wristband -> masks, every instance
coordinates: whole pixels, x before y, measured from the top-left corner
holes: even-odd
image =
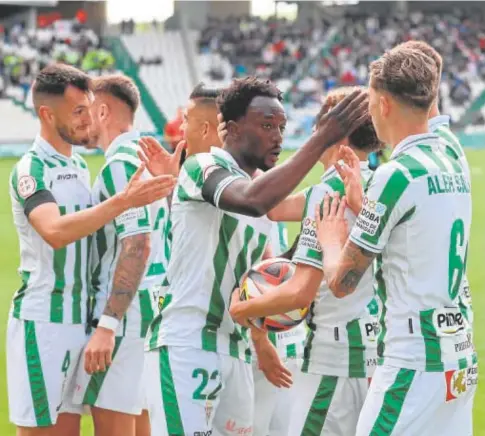
[[[99,320],[97,327],[102,327],[113,331],[114,332],[116,331],[119,324],[119,320],[113,317],[105,315],[102,315]]]

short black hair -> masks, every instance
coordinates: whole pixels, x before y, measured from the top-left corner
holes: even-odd
[[[63,96],[68,86],[72,86],[82,91],[87,92],[91,90],[91,78],[84,72],[74,67],[62,64],[53,64],[47,66],[39,72],[35,79],[33,86],[33,94],[34,104],[35,104],[39,95],[58,96]]]
[[[189,97],[190,100],[200,100],[198,99],[207,100],[214,100],[221,94],[221,89],[213,88],[208,88],[203,82],[199,82],[192,91]]]
[[[380,149],[382,145],[378,138],[370,116],[348,136],[349,142],[351,146],[357,149],[368,153]],[[350,86],[348,87],[341,87],[335,88],[328,93],[325,98],[321,108],[315,119],[315,124],[317,125],[322,117],[328,113],[332,109],[341,101],[357,89],[365,90],[367,88],[354,86]]]
[[[222,115],[225,121],[236,121],[246,115],[249,106],[254,98],[259,97],[266,97],[275,98],[282,102],[282,93],[271,81],[259,79],[253,76],[234,80],[230,86],[223,90],[217,99],[217,103],[219,111]]]
[[[136,85],[132,79],[122,74],[114,74],[99,77],[94,80],[93,89],[94,93],[104,93],[112,96],[126,104],[134,115],[140,104],[140,94]]]

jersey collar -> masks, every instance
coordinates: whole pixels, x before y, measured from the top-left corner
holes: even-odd
[[[399,155],[403,153],[413,147],[422,143],[427,143],[433,145],[435,142],[437,146],[440,144],[440,139],[438,135],[433,133],[425,133],[423,134],[411,135],[402,140],[394,149],[389,159],[395,159]]]
[[[222,148],[212,146],[210,150],[210,153],[221,158],[222,159],[229,162],[234,166],[238,168],[240,168],[237,162],[231,154]]]
[[[439,127],[444,126],[449,127],[450,125],[450,116],[446,115],[439,115],[432,118],[428,121],[428,127],[430,132],[433,132],[439,128]]]
[[[326,170],[322,176],[321,179],[322,182],[325,182],[331,178],[335,176],[340,178],[340,177],[335,167],[335,165],[333,165]],[[369,170],[369,165],[368,161],[360,161],[360,167],[361,171],[364,171]]]
[[[70,158],[58,152],[54,147],[38,134],[35,139],[33,144],[35,148],[40,148],[43,152],[49,156],[55,156],[59,158],[63,159],[67,161],[71,159]]]
[[[127,143],[137,142],[140,138],[140,133],[136,130],[132,130],[121,134],[114,139],[108,147],[105,152],[105,156],[107,159],[110,158],[121,145],[127,145]]]

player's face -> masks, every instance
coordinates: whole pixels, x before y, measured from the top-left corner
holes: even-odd
[[[63,98],[58,100],[53,108],[54,122],[54,127],[61,138],[66,142],[73,145],[85,145],[89,144],[90,138],[90,128],[93,122],[92,118],[91,109],[94,99],[92,92],[84,92],[70,85],[66,90]]]
[[[100,145],[101,128],[100,117],[101,106],[102,102],[100,97],[95,97],[94,101],[91,107],[92,120],[92,124],[89,130],[90,139],[88,144],[85,144],[85,148],[92,149],[99,147]]]
[[[244,118],[237,122],[240,138],[241,149],[242,155],[248,163],[264,171],[274,167],[280,155],[283,138],[283,134],[286,127],[287,120],[283,106],[276,98],[264,97],[256,97],[252,101]]]
[[[183,118],[184,121],[181,128],[183,132],[183,137],[187,144],[187,155],[192,155],[198,153],[209,152],[211,146],[217,146],[219,142],[217,135],[217,114],[216,109],[190,100],[184,113]]]

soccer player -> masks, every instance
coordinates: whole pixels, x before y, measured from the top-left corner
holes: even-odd
[[[211,147],[221,147],[221,142],[219,138],[217,129],[218,125],[216,99],[220,92],[219,89],[211,88],[207,88],[203,83],[199,83],[190,94],[188,103],[183,114],[183,123],[181,127],[183,135],[183,144],[179,143],[176,148],[181,154],[180,164],[182,165],[186,158],[196,153],[209,152]],[[147,169],[153,174],[162,174],[166,161],[170,156],[156,139],[152,137],[144,137],[140,143],[142,151],[139,156],[147,166]],[[179,151],[179,147],[183,147],[183,150]]]
[[[128,210],[100,229],[94,236],[94,248],[91,263],[91,284],[93,292],[93,303],[92,314],[95,330],[85,348],[83,363],[78,369],[73,403],[90,405],[97,436],[107,436],[112,434],[135,435],[150,435],[148,415],[144,410],[145,388],[143,381],[144,356],[143,345],[145,335],[154,313],[152,305],[153,295],[158,295],[158,288],[163,281],[168,262],[169,249],[166,234],[168,227],[168,214],[167,199],[154,202],[148,206]],[[94,116],[92,139],[105,153],[106,162],[97,177],[92,190],[92,200],[95,205],[100,204],[122,192],[140,166],[140,161],[137,157],[139,134],[133,127],[134,115],[140,104],[139,92],[132,80],[122,75],[111,75],[94,79],[93,87],[95,99],[92,109]],[[171,156],[172,168],[177,169],[180,157],[175,154]]]
[[[336,200],[329,207],[329,197],[325,198],[321,220],[317,220],[324,261],[323,269],[331,290],[337,298],[351,298],[373,260],[377,258],[377,292],[380,308],[380,333],[378,341],[379,365],[376,370],[357,427],[357,436],[373,434],[395,435],[414,434],[472,434],[472,408],[477,380],[476,354],[468,332],[468,322],[460,311],[459,292],[465,267],[471,220],[471,202],[470,187],[464,169],[444,149],[438,135],[428,132],[428,113],[436,98],[439,71],[434,61],[420,51],[407,48],[397,48],[386,53],[370,65],[370,112],[379,138],[393,149],[390,161],[377,169],[363,197],[358,182],[359,167],[350,159],[346,159],[355,177],[345,186],[350,208],[362,209],[348,239],[343,209]]]
[[[433,132],[440,136],[445,143],[444,148],[447,154],[458,161],[466,174],[471,188],[471,175],[469,166],[466,155],[463,148],[458,139],[450,129],[450,117],[446,115],[441,115],[438,106],[438,100],[436,99],[431,107],[429,115],[428,125],[430,132]],[[470,291],[468,278],[465,270],[463,274],[462,286],[460,288],[460,298],[459,303],[462,314],[466,317],[471,328],[473,325],[473,314],[472,297]],[[416,49],[428,56],[436,63],[439,73],[439,77],[441,77],[442,67],[442,58],[436,50],[424,41],[416,41],[412,40],[398,45],[397,48],[402,47],[406,48]],[[472,333],[472,327],[469,332]]]
[[[45,68],[38,75],[33,86],[33,97],[35,109],[40,120],[41,128],[32,148],[15,165],[10,180],[10,191],[14,221],[20,240],[20,274],[23,285],[14,295],[7,328],[7,375],[10,419],[17,427],[17,436],[79,435],[79,409],[69,403],[64,394],[85,341],[87,294],[87,268],[91,234],[126,210],[147,204],[169,193],[174,185],[173,177],[163,177],[146,182],[140,182],[141,170],[125,190],[99,206],[91,207],[89,171],[83,159],[72,150],[72,144],[88,144],[92,119],[90,111],[93,100],[90,78],[77,69],[62,65],[53,65]]]
[[[292,191],[312,167],[325,148],[344,137],[365,120],[366,95],[360,91],[352,94],[321,120],[317,131],[292,159],[252,180],[252,176],[257,169],[265,170],[274,166],[279,156],[286,119],[279,91],[273,84],[250,77],[235,81],[218,99],[219,108],[227,124],[228,134],[222,149],[212,148],[210,152],[191,156],[183,165],[172,205],[173,243],[168,272],[169,286],[161,312],[151,324],[147,338],[148,364],[152,380],[150,398],[155,411],[150,417],[152,425],[167,435],[211,434],[251,433],[253,424],[253,400],[254,390],[246,330],[235,325],[227,311],[231,293],[247,270],[262,257],[268,239],[270,224],[260,218]],[[253,337],[257,354],[264,352],[272,363],[268,378],[280,387],[290,385],[289,375],[264,331]]]
[[[317,239],[314,207],[320,205],[325,195],[337,193],[344,197],[344,185],[336,168],[340,155],[340,148],[344,145],[353,149],[358,157],[362,178],[366,183],[373,174],[368,165],[368,153],[381,148],[370,118],[349,136],[336,143],[322,154],[321,161],[326,169],[320,183],[289,199],[289,204],[278,205],[270,214],[273,219],[291,219],[299,207],[302,231],[292,260],[296,265],[296,271],[292,278],[272,291],[258,298],[243,302],[234,294],[230,312],[237,320],[258,317],[286,312],[311,305],[311,314],[308,322],[311,332],[305,345],[304,361],[295,378],[293,396],[298,398],[289,410],[289,426],[279,434],[293,436],[320,435],[345,436],[354,434],[359,416],[377,360],[375,328],[377,324],[373,274],[370,268],[352,298],[345,300],[336,299],[328,287],[322,272],[323,261],[321,249]],[[316,122],[352,92],[353,88],[338,88],[329,93],[317,117]],[[350,224],[355,221],[355,215],[349,212],[346,217]],[[303,204],[298,204],[299,197],[303,197]]]

